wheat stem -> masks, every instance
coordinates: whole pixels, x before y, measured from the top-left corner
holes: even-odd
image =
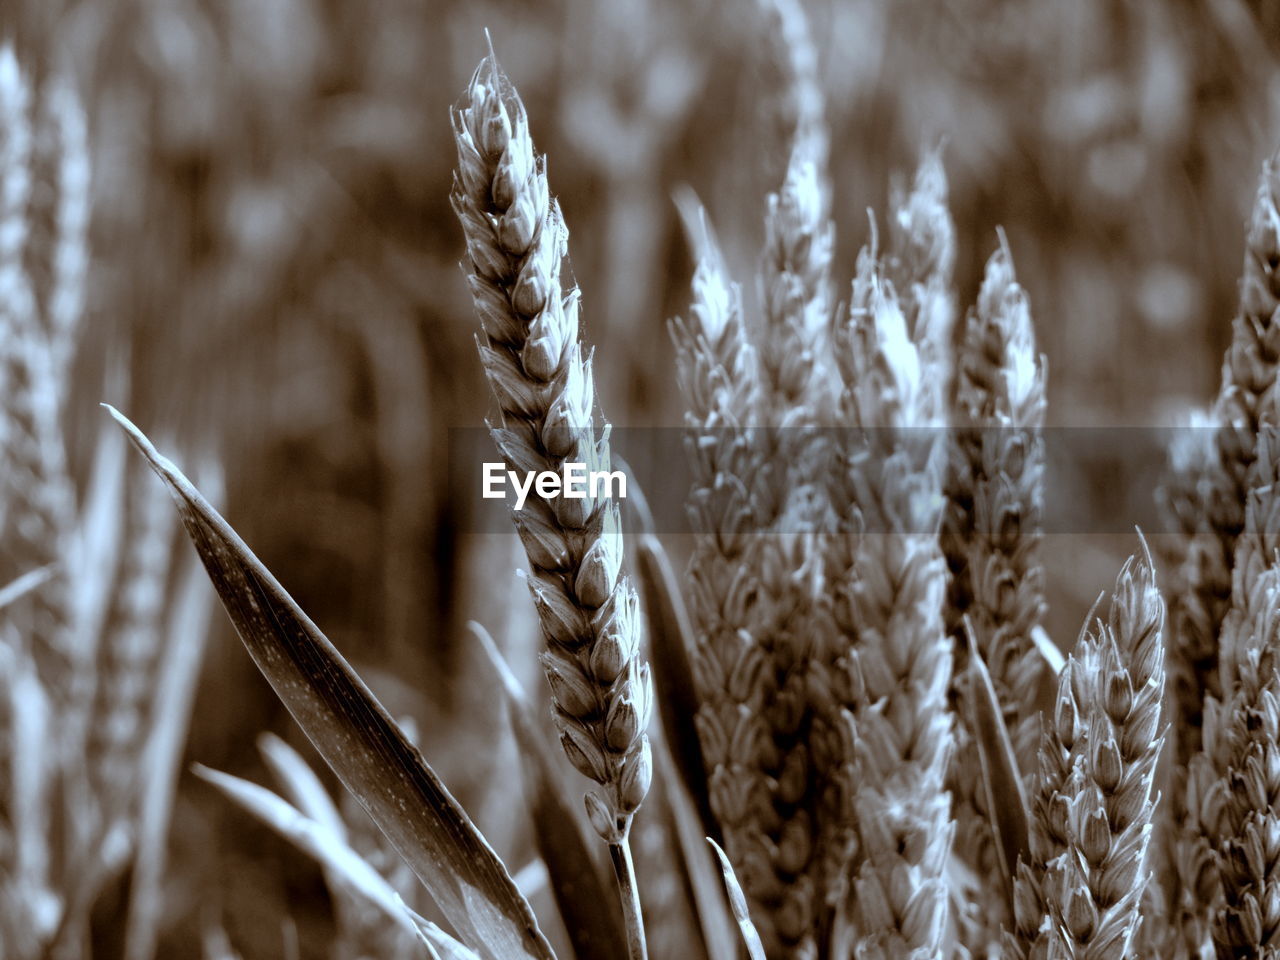
[[[451,200],[466,235],[473,299],[484,333],[478,348],[489,384],[502,412],[491,433],[511,470],[560,472],[565,462],[584,463],[589,471],[611,469],[607,430],[597,433],[591,363],[579,342],[577,289],[561,292],[561,268],[567,253],[567,230],[547,183],[544,159],[536,156],[523,103],[491,52],[477,69],[452,121],[459,159]],[[547,643],[541,660],[553,694],[553,715],[567,756],[580,772],[605,788],[584,797],[592,825],[606,842],[621,843],[650,785],[652,762],[647,731],[653,693],[648,667],[639,656],[639,621],[636,594],[622,571],[623,546],[618,504],[610,499],[532,498],[512,517],[530,563],[528,582]]]
[[[626,838],[620,842],[608,844],[609,851],[619,892],[627,941],[628,960],[647,960],[647,944],[630,845]]]

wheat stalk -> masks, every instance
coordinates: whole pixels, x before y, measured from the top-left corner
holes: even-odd
[[[772,866],[782,894],[768,921],[769,935],[779,940],[773,956],[814,957],[824,910],[815,859],[818,823],[817,776],[810,750],[812,712],[808,698],[817,610],[819,552],[812,532],[825,524],[825,492],[815,482],[823,456],[819,437],[812,430],[827,409],[827,367],[819,352],[829,315],[829,274],[834,242],[826,167],[826,135],[821,94],[814,76],[816,57],[800,5],[778,0],[773,5],[791,61],[797,125],[784,183],[767,201],[764,250],[759,271],[762,307],[759,327],[757,421],[760,425],[758,467],[750,481],[753,518],[761,535],[753,541],[750,559],[757,592],[747,630],[768,649],[773,689],[766,713],[777,758],[771,782],[773,810],[764,827],[773,849]]]
[[[832,586],[845,593],[847,623],[854,627],[844,663],[837,662],[842,709],[852,715],[856,738],[853,755],[844,762],[834,795],[850,797],[857,845],[849,870],[853,886],[847,906],[852,937],[859,956],[940,956],[948,915],[945,871],[953,838],[944,778],[952,744],[951,716],[947,708],[952,646],[941,621],[946,572],[936,533],[941,511],[941,460],[930,386],[922,381],[923,365],[892,286],[883,280],[871,250],[862,251],[848,322],[838,330],[837,353],[844,385],[842,412],[860,437],[860,448],[848,465],[857,521],[865,525],[848,579]]]
[[[1268,771],[1268,759],[1277,749],[1278,644],[1277,599],[1280,595],[1280,568],[1275,567],[1275,551],[1280,545],[1280,501],[1275,484],[1280,477],[1280,432],[1274,424],[1274,395],[1259,412],[1260,428],[1254,458],[1245,480],[1251,492],[1233,560],[1231,605],[1223,621],[1217,660],[1220,695],[1205,698],[1201,750],[1191,758],[1186,775],[1185,828],[1170,834],[1177,845],[1177,878],[1187,884],[1175,902],[1174,944],[1194,956],[1211,936],[1219,956],[1256,956],[1275,940],[1277,891],[1267,882],[1273,858],[1260,838],[1280,824],[1280,810],[1273,801],[1276,780]]]
[[[1276,257],[1280,249],[1280,213],[1277,209],[1280,175],[1275,156],[1264,164],[1248,228],[1239,310],[1233,321],[1231,343],[1224,359],[1222,384],[1212,410],[1183,431],[1172,453],[1172,474],[1162,491],[1166,513],[1183,536],[1172,551],[1173,576],[1170,583],[1170,671],[1176,764],[1171,771],[1171,801],[1163,831],[1168,881],[1166,899],[1170,942],[1183,951],[1196,952],[1209,936],[1209,907],[1217,892],[1208,837],[1214,815],[1205,792],[1218,777],[1215,760],[1201,753],[1205,704],[1232,695],[1221,686],[1218,659],[1223,619],[1231,605],[1236,542],[1243,525],[1259,429],[1275,401],[1274,383],[1280,360],[1280,338],[1274,320],[1277,298]]]
[[[1107,619],[1085,633],[1060,678],[1057,707],[1043,738],[1033,837],[1033,865],[1021,864],[1017,881],[1015,936],[1007,942],[1015,956],[1053,956],[1127,960],[1142,917],[1140,910],[1150,874],[1147,855],[1156,802],[1152,789],[1163,740],[1158,729],[1165,685],[1163,634],[1165,612],[1149,556],[1130,558],[1117,579]]]
[[[32,162],[33,176],[26,263],[42,325],[53,352],[59,382],[64,382],[73,352],[84,302],[88,259],[87,234],[89,215],[90,164],[88,155],[86,118],[70,77],[63,73],[53,73],[42,86],[38,99]]]
[[[739,290],[728,277],[719,251],[704,223],[700,257],[693,279],[689,316],[671,322],[679,385],[686,404],[686,445],[694,478],[688,506],[696,535],[689,566],[690,614],[695,635],[694,672],[701,702],[696,721],[707,770],[711,808],[722,830],[726,851],[742,884],[761,938],[772,955],[781,948],[774,917],[787,891],[775,868],[769,828],[776,818],[772,802],[771,774],[777,769],[776,752],[764,711],[777,692],[765,640],[751,631],[756,590],[753,552],[759,545],[760,520],[755,514],[751,488],[759,472],[761,450],[757,434],[749,428],[758,412],[759,380],[754,352],[746,341]]]
[[[964,681],[967,645],[971,640],[986,665],[1023,770],[1030,770],[1039,729],[1035,698],[1041,663],[1030,636],[1044,615],[1044,572],[1037,554],[1043,496],[1044,449],[1039,430],[1044,424],[1044,367],[1037,353],[1026,295],[1015,277],[1011,255],[1002,235],[1000,248],[989,259],[975,309],[969,311],[957,357],[956,428],[952,433],[942,543],[951,574],[946,613],[947,629],[957,643],[957,697],[971,696]],[[955,794],[958,850],[980,879],[999,876],[973,732],[961,727],[951,777]],[[966,936],[974,947],[998,941],[1005,898],[993,895],[972,903]]]
[[[98,653],[99,677],[88,740],[89,781],[100,819],[96,847],[101,849],[106,838],[130,824],[138,789],[139,759],[147,730],[151,701],[161,651],[162,627],[175,516],[170,504],[156,496],[145,464],[130,462],[125,503],[124,552]]]
[[[1211,415],[1215,450],[1198,460],[1201,473],[1191,472],[1171,495],[1185,532],[1199,535],[1189,546],[1174,607],[1175,678],[1180,737],[1179,755],[1184,761],[1197,749],[1200,708],[1205,695],[1220,695],[1216,668],[1218,633],[1230,599],[1230,572],[1236,538],[1243,527],[1250,466],[1253,462],[1261,416],[1280,367],[1280,327],[1274,321],[1280,287],[1276,264],[1280,261],[1280,159],[1273,157],[1263,166],[1247,235],[1239,310],[1232,323],[1232,338],[1224,360],[1222,385]]]
[[[488,381],[501,410],[501,422],[490,431],[512,469],[557,471],[567,461],[587,463],[590,469],[609,469],[608,435],[598,436],[593,421],[594,394],[590,363],[578,341],[578,291],[561,289],[561,263],[566,254],[567,230],[547,185],[544,160],[536,158],[523,105],[492,53],[477,68],[462,103],[452,112],[458,158],[451,202],[466,234],[472,295],[484,334],[478,347]],[[649,670],[638,655],[639,629],[636,594],[621,572],[622,537],[617,504],[606,500],[531,497],[525,509],[512,515],[530,563],[529,584],[547,642],[542,660],[554,697],[554,716],[565,752],[576,768],[605,789],[585,795],[592,826],[610,846],[623,895],[633,956],[643,956],[644,944],[627,838],[631,821],[650,785],[652,762],[647,732],[652,700]]]

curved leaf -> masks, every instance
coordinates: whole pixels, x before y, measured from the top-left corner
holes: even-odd
[[[405,931],[417,937],[423,936],[412,912],[386,880],[365,860],[326,825],[310,817],[270,790],[244,779],[196,764],[191,768],[197,776],[214,786],[230,799],[318,862],[326,872],[353,892],[365,898]]]
[[[737,921],[751,960],[765,960],[765,953],[761,939],[749,915],[746,898],[737,879],[731,864],[721,847],[709,836],[706,841],[712,846],[719,861],[731,909]]]
[[[966,699],[970,724],[978,748],[985,799],[993,833],[1003,855],[999,860],[1009,904],[1013,904],[1014,879],[1020,860],[1030,862],[1028,806],[1011,741],[993,685],[976,643],[969,641],[969,695]],[[972,629],[966,617],[966,631]]]
[[[265,678],[341,781],[362,805],[413,870],[454,928],[486,960],[554,960],[553,952],[538,928],[534,915],[493,850],[432,769],[349,665],[230,527],[174,465],[160,455],[142,433],[115,409],[107,407],[170,490],[185,526],[244,645]]]

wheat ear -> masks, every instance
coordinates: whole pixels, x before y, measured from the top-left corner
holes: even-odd
[[[565,462],[587,463],[588,469],[609,470],[608,434],[599,435],[593,420],[594,395],[591,367],[578,340],[578,291],[561,289],[561,264],[567,253],[567,233],[557,204],[550,198],[543,158],[536,158],[523,103],[491,53],[478,67],[452,121],[459,159],[451,201],[466,234],[471,292],[484,331],[478,347],[488,382],[501,410],[501,420],[490,432],[511,469],[559,471]],[[623,548],[618,506],[610,500],[532,497],[513,517],[530,563],[529,584],[546,642],[542,663],[554,697],[553,713],[565,752],[576,768],[604,789],[585,795],[590,821],[609,846],[618,873],[634,958],[645,952],[627,836],[631,821],[650,785],[652,762],[647,731],[652,701],[650,672],[638,655],[640,625],[636,595],[621,569]]]
[[[60,383],[65,381],[82,312],[88,263],[87,234],[89,215],[90,164],[88,154],[86,118],[70,77],[61,72],[50,75],[39,93],[32,163],[33,175],[27,267],[45,333],[50,343]]]
[[[30,97],[11,50],[0,51],[0,357],[0,421],[0,464],[0,503],[4,521],[0,528],[0,581],[7,582],[34,569],[62,561],[75,509],[67,472],[59,422],[59,382],[49,343],[41,330],[23,261],[27,238],[27,204],[29,197],[30,128],[27,119]],[[61,572],[4,614],[16,622],[24,642],[32,646],[46,687],[62,699],[78,691],[68,682],[72,665],[69,628],[69,607],[65,577]]]
[[[951,642],[941,622],[946,573],[937,534],[941,508],[941,447],[925,370],[892,286],[883,280],[870,252],[863,250],[847,323],[838,331],[837,351],[844,387],[842,409],[860,444],[849,465],[855,512],[866,530],[859,539],[851,579],[832,587],[846,592],[848,622],[853,626],[843,678],[843,709],[852,714],[856,735],[852,762],[843,767],[857,837],[848,910],[857,956],[941,956],[948,915],[945,874],[953,831],[944,779],[953,741],[947,691],[951,676]]]
[[[1014,956],[1052,956],[1128,960],[1141,918],[1140,908],[1150,876],[1147,852],[1155,813],[1154,778],[1161,748],[1160,715],[1165,684],[1163,633],[1165,613],[1150,559],[1145,553],[1126,562],[1116,582],[1108,616],[1084,634],[1060,679],[1056,711],[1045,731],[1033,833],[1033,869],[1022,863],[1017,880],[1016,927],[1021,943],[1010,943]]]
[[[1011,255],[1002,235],[1001,245],[988,262],[976,307],[967,314],[956,370],[955,429],[951,435],[942,542],[951,575],[946,614],[947,629],[957,644],[957,696],[970,696],[964,682],[967,644],[971,639],[988,670],[1023,770],[1031,770],[1038,730],[1035,696],[1041,670],[1030,632],[1039,628],[1044,612],[1044,572],[1037,553],[1043,504],[1044,447],[1040,431],[1045,417],[1044,368],[1037,352],[1026,295],[1015,277]],[[998,876],[973,731],[961,729],[951,777],[955,793],[958,847],[979,878]],[[974,905],[974,944],[998,941],[1005,897],[993,895]]]
[[[827,284],[833,240],[828,211],[830,190],[815,152],[814,133],[798,133],[783,189],[769,197],[764,255],[760,271],[762,302],[756,420],[760,423],[758,467],[749,481],[753,520],[762,535],[754,538],[749,553],[756,593],[746,628],[767,649],[774,689],[765,713],[777,758],[772,785],[773,810],[763,826],[773,850],[773,870],[783,893],[768,924],[780,942],[777,955],[798,958],[816,955],[821,902],[813,869],[816,835],[816,777],[810,753],[809,677],[820,558],[813,533],[826,513],[825,491],[814,487],[822,453],[815,427],[825,405],[825,384],[816,349],[826,321],[829,298]]]
[[[146,464],[132,464],[126,469],[125,548],[116,586],[112,594],[98,655],[99,676],[88,740],[88,775],[100,818],[97,846],[101,849],[110,832],[130,826],[138,793],[139,757],[142,752],[161,651],[162,627],[175,517],[169,503],[154,494]]]
[[[1179,754],[1185,761],[1197,748],[1201,705],[1206,695],[1221,695],[1216,668],[1218,633],[1230,599],[1230,573],[1236,538],[1243,528],[1249,469],[1253,462],[1262,411],[1273,391],[1280,362],[1280,325],[1275,320],[1280,301],[1280,156],[1267,160],[1261,175],[1246,240],[1239,310],[1232,323],[1232,338],[1224,359],[1222,385],[1212,413],[1216,456],[1211,456],[1202,476],[1189,478],[1194,492],[1193,503],[1182,509],[1193,534],[1201,534],[1193,540],[1181,572],[1182,584],[1174,610],[1175,678],[1179,728]]]
[[[1205,800],[1215,810],[1214,861],[1221,894],[1211,912],[1211,931],[1218,958],[1271,957],[1280,946],[1280,859],[1275,838],[1280,834],[1280,685],[1277,675],[1277,653],[1280,647],[1280,568],[1273,566],[1250,575],[1242,605],[1233,607],[1224,624],[1223,638],[1234,646],[1238,662],[1234,670],[1236,686],[1226,703],[1211,700],[1206,704],[1205,741],[1220,753],[1216,796]]]
[[[22,259],[26,240],[30,174],[29,92],[11,47],[0,47],[0,465],[0,582],[7,583],[26,573],[48,567],[55,572],[38,587],[0,611],[0,654],[7,654],[12,669],[9,716],[0,722],[0,735],[13,752],[0,779],[13,828],[12,864],[0,863],[0,874],[12,872],[17,885],[3,894],[17,897],[19,915],[30,914],[32,922],[14,938],[16,951],[34,930],[38,939],[51,932],[38,917],[37,902],[67,878],[57,875],[48,841],[53,809],[51,787],[71,744],[85,671],[77,670],[71,644],[69,595],[62,563],[74,505],[57,420],[57,383],[48,346],[41,334]],[[46,699],[65,721],[56,728],[45,726]],[[49,740],[55,750],[46,751],[32,733]]]
[[[689,500],[691,524],[696,533],[689,568],[690,613],[695,636],[694,673],[701,702],[696,720],[708,774],[710,805],[723,833],[725,850],[742,885],[761,938],[772,955],[780,949],[773,918],[787,892],[776,873],[768,827],[774,818],[770,772],[777,769],[776,752],[763,710],[774,698],[776,684],[765,644],[750,630],[756,593],[751,553],[759,543],[759,521],[753,512],[751,487],[759,469],[760,445],[750,426],[758,408],[758,367],[744,330],[740,291],[730,279],[704,220],[704,233],[692,285],[692,304],[688,315],[671,322],[678,381],[686,406],[686,443],[693,479]]]
[[[1232,695],[1221,686],[1218,658],[1223,620],[1231,606],[1236,543],[1243,525],[1258,432],[1268,407],[1275,405],[1274,381],[1280,365],[1280,333],[1275,322],[1280,277],[1275,266],[1280,256],[1280,167],[1275,156],[1263,165],[1247,233],[1239,309],[1233,321],[1231,342],[1224,359],[1221,389],[1211,410],[1191,423],[1171,452],[1171,475],[1161,491],[1166,514],[1181,537],[1170,550],[1170,671],[1174,750],[1170,796],[1165,823],[1169,941],[1185,951],[1197,952],[1208,937],[1208,909],[1217,889],[1205,817],[1213,818],[1203,791],[1216,781],[1216,760],[1201,753],[1207,704]]]
[[[1280,570],[1275,561],[1280,539],[1280,430],[1274,424],[1274,397],[1259,411],[1262,424],[1246,482],[1250,489],[1243,530],[1237,539],[1233,563],[1231,605],[1222,623],[1217,675],[1222,695],[1205,699],[1202,748],[1189,762],[1185,803],[1187,826],[1178,836],[1181,872],[1194,883],[1181,897],[1178,933],[1194,952],[1211,935],[1219,957],[1263,956],[1280,944],[1280,887],[1272,878],[1279,862],[1269,839],[1280,829],[1280,779],[1273,772],[1280,745],[1280,682],[1277,678],[1280,648]]]

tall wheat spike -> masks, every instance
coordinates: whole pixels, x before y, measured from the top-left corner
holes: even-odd
[[[33,143],[30,233],[26,263],[42,325],[51,346],[59,381],[65,382],[83,309],[88,261],[87,236],[90,207],[90,163],[88,153],[86,117],[70,76],[60,72],[50,75],[40,89],[37,100],[35,137]]]
[[[750,429],[759,408],[758,368],[745,334],[739,288],[729,279],[718,248],[708,232],[701,245],[688,316],[671,322],[679,385],[686,404],[686,445],[694,478],[688,506],[696,535],[689,566],[690,614],[695,635],[694,672],[701,703],[696,720],[707,770],[711,808],[723,832],[725,849],[741,882],[762,940],[773,955],[781,948],[774,920],[786,891],[775,870],[770,831],[778,823],[772,800],[772,774],[778,769],[777,752],[763,711],[775,696],[776,683],[766,646],[751,629],[756,592],[752,551],[758,546],[760,525],[754,513],[751,485],[758,472],[761,450],[756,432]]]
[[[78,671],[71,642],[69,601],[63,564],[74,504],[59,428],[57,378],[48,344],[42,334],[24,267],[30,176],[29,91],[11,47],[0,48],[0,467],[0,583],[48,566],[55,571],[42,585],[0,611],[0,643],[10,659],[9,715],[0,729],[8,754],[1,783],[13,832],[9,863],[0,863],[0,870],[16,878],[5,894],[16,899],[19,931],[14,933],[16,956],[23,960],[53,928],[41,918],[63,880],[49,843],[50,831],[57,821],[50,791],[69,746],[68,732],[74,730]],[[68,721],[46,724],[46,701]]]
[[[772,4],[791,63],[792,92],[797,120],[787,171],[781,189],[767,198],[765,245],[759,273],[762,307],[758,334],[759,386],[756,422],[761,425],[759,467],[750,483],[754,518],[761,534],[752,545],[751,557],[757,593],[748,630],[768,649],[774,691],[765,713],[779,759],[771,787],[774,810],[765,827],[772,846],[774,871],[784,893],[770,920],[779,942],[775,956],[807,958],[817,954],[822,908],[820,881],[814,868],[817,838],[817,774],[810,754],[811,716],[808,693],[820,558],[813,532],[825,522],[825,493],[815,481],[822,457],[820,439],[813,430],[825,414],[828,367],[820,350],[830,310],[829,274],[835,235],[829,216],[831,191],[826,172],[826,136],[821,93],[816,80],[816,56],[802,8],[781,0]]]
[[[826,104],[819,73],[819,59],[807,15],[799,0],[758,0],[766,16],[768,34],[780,47],[781,60],[785,61],[786,95],[794,132],[790,151],[791,161],[798,155],[815,163],[821,171],[825,171],[830,139],[826,121]]]
[[[1175,684],[1179,722],[1179,755],[1184,761],[1197,749],[1200,705],[1204,695],[1220,695],[1216,666],[1218,633],[1230,599],[1234,544],[1244,522],[1248,472],[1254,458],[1261,411],[1274,387],[1280,360],[1280,326],[1275,319],[1280,300],[1280,159],[1274,156],[1264,164],[1247,235],[1239,307],[1223,366],[1222,385],[1212,413],[1216,456],[1210,457],[1203,475],[1186,478],[1180,486],[1183,500],[1178,518],[1185,532],[1197,535],[1185,559],[1173,609]]]
[[[1201,790],[1213,779],[1200,758],[1204,702],[1231,694],[1221,686],[1217,660],[1223,619],[1231,604],[1236,540],[1242,528],[1259,428],[1274,402],[1276,372],[1280,367],[1280,338],[1274,316],[1280,301],[1280,209],[1280,166],[1274,156],[1264,164],[1247,233],[1239,309],[1233,321],[1231,343],[1224,358],[1221,388],[1211,411],[1185,431],[1173,452],[1173,472],[1161,493],[1173,528],[1184,535],[1171,551],[1171,575],[1169,579],[1171,712],[1175,747],[1165,822],[1161,825],[1170,949],[1194,954],[1209,936],[1207,911],[1217,888],[1202,817],[1207,815]]]
[[[451,201],[466,234],[471,292],[483,331],[479,351],[488,382],[501,410],[501,422],[490,427],[495,441],[511,470],[559,472],[565,462],[585,463],[587,471],[611,470],[607,432],[596,433],[592,371],[578,338],[578,291],[561,289],[561,264],[567,254],[567,230],[547,184],[544,159],[536,157],[523,103],[491,53],[476,70],[464,98],[451,115],[459,159]],[[633,958],[645,954],[627,837],[633,816],[647,792],[653,771],[647,730],[653,702],[649,669],[639,656],[640,627],[635,590],[622,572],[623,547],[618,505],[610,499],[532,498],[512,517],[531,565],[528,581],[546,641],[542,661],[553,694],[554,716],[565,752],[576,768],[604,789],[586,794],[587,810],[594,828],[610,847],[622,889]]]
[[[847,622],[854,627],[845,661],[840,663],[839,706],[852,715],[857,740],[834,793],[851,797],[856,844],[850,868],[852,885],[847,904],[849,928],[856,955],[868,957],[941,956],[948,916],[945,874],[953,832],[944,780],[952,745],[952,721],[947,702],[952,650],[941,619],[946,573],[937,534],[941,508],[942,459],[933,398],[920,351],[912,340],[894,289],[882,277],[871,250],[862,251],[848,321],[837,332],[837,354],[844,386],[842,412],[861,443],[848,465],[858,523],[864,525],[850,577],[829,587],[845,594]]]
[[[1185,803],[1188,826],[1179,837],[1182,873],[1197,883],[1181,893],[1177,947],[1194,956],[1211,936],[1219,957],[1263,956],[1280,944],[1280,888],[1271,879],[1278,862],[1269,838],[1280,829],[1280,808],[1276,799],[1280,780],[1271,772],[1280,746],[1277,708],[1280,629],[1280,569],[1275,562],[1280,540],[1280,432],[1274,424],[1274,396],[1259,413],[1262,424],[1247,481],[1250,491],[1244,527],[1235,545],[1231,605],[1223,621],[1217,666],[1220,695],[1205,700],[1202,748],[1189,762]]]
[[[1032,864],[1022,863],[1016,880],[1015,932],[1006,944],[1014,956],[1128,960],[1142,916],[1140,909],[1151,872],[1147,856],[1155,809],[1154,776],[1163,741],[1159,726],[1165,683],[1163,632],[1165,613],[1150,558],[1131,557],[1119,573],[1106,622],[1100,620],[1084,633],[1061,676],[1054,718],[1045,727],[1033,824]]]
[[[1011,255],[1004,238],[988,262],[976,306],[967,316],[956,366],[955,429],[951,436],[942,544],[951,574],[946,615],[947,628],[957,644],[956,685],[959,698],[971,696],[964,683],[970,639],[986,664],[1023,770],[1032,770],[1039,730],[1036,696],[1041,664],[1030,637],[1044,616],[1044,572],[1038,553],[1043,497],[1044,447],[1040,432],[1045,416],[1044,368],[1036,349],[1026,294],[1015,278]],[[999,874],[973,733],[962,726],[957,732],[958,746],[950,777],[955,793],[958,850],[992,894],[973,901],[965,930],[974,953],[999,940],[1005,897],[994,893]]]
[[[27,186],[28,129],[25,123],[27,93],[12,50],[4,46],[0,51],[0,331],[5,332],[4,353],[0,358],[0,398],[9,398],[15,373],[8,355],[15,347],[7,345],[21,321],[19,315],[24,277],[20,265]],[[0,450],[8,451],[16,427],[7,401],[0,409]],[[0,532],[7,530],[7,517],[15,497],[4,481],[0,481]],[[0,728],[0,783],[7,782],[9,739],[8,724]],[[0,561],[0,578],[6,584],[25,573],[14,563]],[[17,644],[16,629],[10,629],[0,634],[0,643]],[[7,615],[0,611],[0,620]]]
[[[24,266],[29,180],[30,129],[28,121],[29,95],[11,50],[0,51],[0,136],[4,136],[0,162],[0,301],[0,382],[3,386],[3,469],[0,473],[0,501],[3,505],[4,523],[0,530],[0,580],[7,582],[24,573],[63,560],[66,537],[73,521],[74,502],[61,441],[58,377],[47,338],[43,336]],[[70,662],[66,582],[60,574],[4,613],[17,623],[22,640],[33,648],[47,688],[65,698]]]
[[[130,462],[125,503],[124,552],[96,662],[99,676],[90,728],[87,761],[92,794],[99,810],[98,845],[114,831],[129,832],[138,788],[139,760],[146,733],[161,650],[162,625],[176,516],[170,505],[155,493],[146,464]]]

